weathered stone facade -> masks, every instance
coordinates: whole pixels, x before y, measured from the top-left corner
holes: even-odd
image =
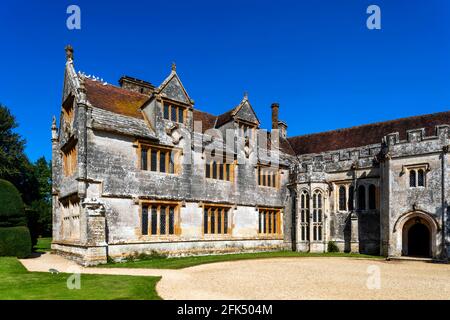
[[[336,131],[329,135],[346,141],[313,148],[312,142],[325,138],[313,135],[287,138],[285,123],[278,120],[278,104],[272,105],[273,125],[269,135],[257,131],[260,125],[246,94],[237,107],[217,117],[197,110],[178,77],[175,66],[164,82],[156,87],[147,82],[127,77],[121,79],[121,89],[74,72],[72,49],[68,49],[60,126],[52,125],[53,181],[53,250],[86,265],[105,263],[107,258],[120,259],[131,254],[157,251],[173,255],[220,253],[251,250],[290,249],[300,251],[325,252],[329,242],[334,241],[341,250],[390,256],[421,254],[438,259],[446,258],[450,243],[447,200],[450,196],[450,185],[448,147],[450,116],[425,120],[427,128],[411,127],[404,138],[395,131],[404,129],[405,122],[375,125],[372,136],[353,143]],[[228,165],[222,164],[214,158],[226,150]],[[434,134],[428,135],[430,124],[436,128]],[[415,185],[411,186],[412,172],[415,176]]]

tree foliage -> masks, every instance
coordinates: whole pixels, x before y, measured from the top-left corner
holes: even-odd
[[[51,224],[52,220],[51,215],[51,163],[47,161],[44,157],[39,158],[34,164],[30,162],[25,153],[25,141],[19,134],[13,131],[19,126],[14,116],[7,107],[0,104],[0,178],[9,181],[18,189],[26,207],[26,211],[27,224],[30,229],[34,244],[38,235],[47,236],[51,235]]]

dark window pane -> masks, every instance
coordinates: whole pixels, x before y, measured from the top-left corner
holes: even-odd
[[[361,185],[361,186],[358,187],[358,207],[360,210],[364,210],[366,209],[366,205],[365,203],[366,199],[365,192],[365,187]]]
[[[214,234],[215,232],[215,217],[214,210],[211,210],[211,215],[210,217],[211,221],[210,226],[211,232],[209,233]]]
[[[230,172],[230,164],[226,164],[225,167],[226,165],[226,179],[229,181],[231,181]]]
[[[258,227],[258,232],[261,233],[262,231],[262,214],[263,213],[259,212]]]
[[[174,207],[169,207],[169,229],[168,233],[170,234],[174,234]]]
[[[276,233],[277,233],[277,219],[278,213],[276,212],[274,212],[274,219],[273,232]]]
[[[415,170],[411,170],[409,174],[410,174],[410,187],[415,187],[416,185],[416,174]]]
[[[224,216],[224,233],[228,233],[228,209],[225,209]]]
[[[156,150],[152,150],[151,153],[151,171],[157,171],[157,152]]]
[[[318,208],[322,208],[322,196],[319,192],[318,197]]]
[[[144,170],[148,170],[147,164],[148,154],[148,149],[144,148],[142,148],[141,151],[141,169]]]
[[[261,176],[261,170],[262,169],[258,168],[258,185],[261,185],[262,182],[261,179],[262,181]]]
[[[166,152],[164,151],[160,151],[160,172],[166,172]]]
[[[376,189],[375,185],[371,184],[369,187],[369,209],[376,209]]]
[[[169,105],[166,103],[164,103],[164,117],[165,119],[169,119]]]
[[[166,208],[165,206],[161,206],[160,209],[160,234],[166,234]]]
[[[219,179],[224,180],[224,166],[221,162],[221,164],[219,164]]]
[[[266,217],[266,211],[263,211],[263,233],[266,233],[267,228],[266,223],[267,220],[266,219],[267,215]]]
[[[318,240],[321,241],[322,239],[322,228],[319,224],[318,229]]]
[[[204,210],[204,233],[207,234],[208,232],[208,210],[206,207]]]
[[[143,206],[142,209],[142,235],[147,235],[148,233],[148,206]]]
[[[178,108],[178,122],[183,123],[184,121],[184,115],[183,108]]]
[[[206,178],[210,178],[210,173],[211,167],[210,163],[206,163],[205,172],[206,170]]]
[[[418,186],[422,186],[423,188],[424,184],[424,172],[421,168],[419,171],[418,169]]]
[[[214,161],[212,165],[212,170],[213,170],[212,174],[212,178],[215,179],[217,179],[217,163]]]
[[[172,106],[171,109],[171,121],[175,122],[177,121],[176,117],[177,119],[177,110],[178,108],[174,106]]]
[[[267,176],[268,181],[267,179],[267,185],[270,186],[271,186],[271,173],[269,172]]]
[[[348,204],[348,208],[349,210],[353,210],[354,208],[353,204],[354,196],[354,188],[355,187],[351,186],[349,188],[349,194],[348,199],[349,197]]]
[[[156,235],[157,233],[157,209],[156,207],[152,207],[151,220],[151,233],[152,235]]]
[[[346,202],[346,191],[344,186],[341,186],[339,189],[339,210],[344,211],[346,210],[345,206]]]
[[[222,210],[224,209],[218,209],[217,212],[218,210],[217,214],[218,212],[217,218],[218,232],[219,234],[222,233]]]

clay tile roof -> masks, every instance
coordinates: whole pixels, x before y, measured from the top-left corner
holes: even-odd
[[[87,92],[87,99],[95,107],[116,113],[136,118],[143,119],[142,113],[139,109],[149,97],[146,95],[120,88],[109,84],[105,85],[99,81],[95,81],[85,78],[85,85]]]
[[[214,128],[215,123],[217,117],[211,114],[194,109],[193,112],[193,120],[196,121],[201,121],[202,123],[202,133],[209,129]]]
[[[216,127],[219,127],[228,122],[232,120],[233,119],[232,115],[235,109],[235,108],[232,109],[218,116],[217,119]]]
[[[435,125],[450,124],[450,112],[441,112],[437,113],[410,117],[364,125],[307,135],[291,137],[288,139],[296,154],[298,155],[324,152],[348,148],[352,148],[381,143],[382,137],[390,133],[399,132],[400,140],[407,140],[407,130],[425,128],[425,136],[435,135]]]

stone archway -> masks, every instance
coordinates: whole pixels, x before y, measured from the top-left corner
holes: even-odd
[[[435,218],[429,213],[422,211],[413,211],[404,214],[398,219],[394,225],[393,232],[393,241],[390,255],[395,256],[407,256],[430,257],[434,258],[438,253],[439,229],[440,231],[439,225]]]
[[[403,228],[403,255],[418,257],[431,257],[431,235],[430,228],[426,222],[419,218],[414,218],[409,220],[405,224]]]

